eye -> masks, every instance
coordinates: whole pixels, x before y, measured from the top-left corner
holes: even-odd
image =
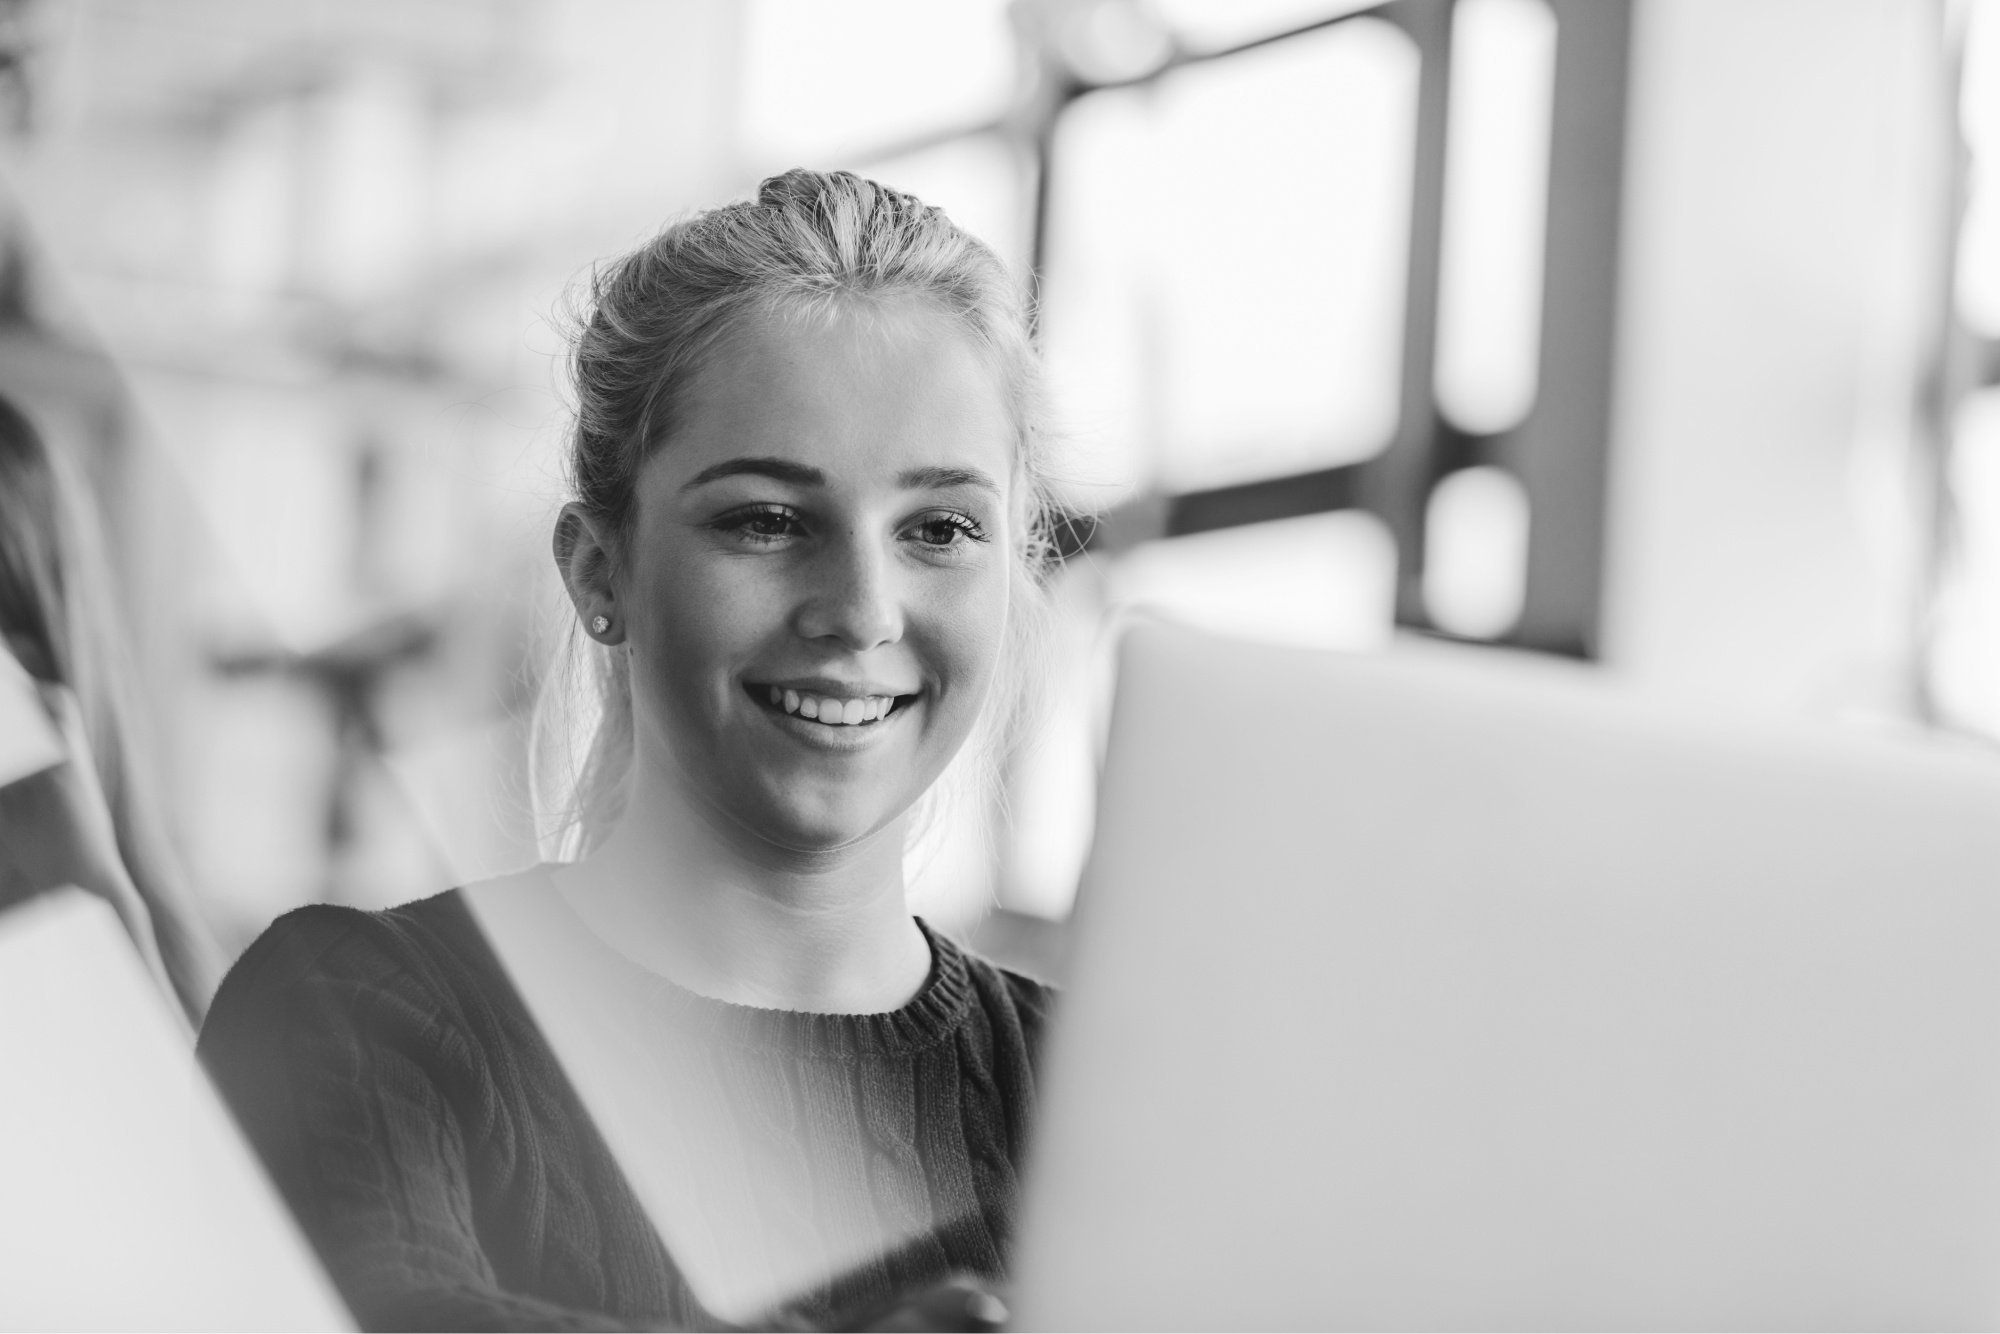
[[[753,546],[771,545],[804,532],[800,514],[788,507],[779,505],[760,505],[734,511],[721,517],[711,525],[715,530]]]
[[[918,517],[905,532],[921,545],[939,550],[961,547],[968,541],[983,542],[987,540],[984,530],[968,515],[955,511],[935,511]]]

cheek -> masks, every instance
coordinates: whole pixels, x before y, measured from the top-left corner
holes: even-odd
[[[647,577],[634,581],[629,619],[635,677],[643,677],[669,717],[691,710],[704,718],[714,709],[713,695],[724,686],[727,666],[748,646],[768,635],[773,619],[782,619],[782,607],[774,604],[770,590],[726,564],[674,557],[668,552]]]
[[[979,571],[971,586],[954,589],[926,610],[929,632],[948,691],[979,696],[989,684],[1003,649],[1008,624],[1011,583],[1005,566]]]

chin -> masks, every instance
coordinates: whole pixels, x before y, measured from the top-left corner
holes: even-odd
[[[740,821],[766,843],[789,852],[811,854],[830,853],[865,843],[896,824],[904,810],[856,809],[844,803],[802,803],[795,800],[767,800],[752,818]]]

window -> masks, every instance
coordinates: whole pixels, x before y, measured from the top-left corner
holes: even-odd
[[[975,113],[1002,81],[986,63],[967,64],[952,98],[920,81],[911,94],[933,110],[877,126],[882,142],[848,161],[937,202],[1010,255],[1031,260],[1070,507],[1104,520],[1084,524],[1058,602],[1086,621],[1109,604],[1154,606],[1221,631],[1297,643],[1359,647],[1384,642],[1395,625],[1588,657],[1597,632],[1628,11],[1627,0],[1260,0],[1242,5],[1081,0],[1013,6],[1018,96],[1010,112]],[[1087,839],[1064,811],[1083,803],[1074,771],[1090,745],[1064,734],[1020,762],[1012,840],[998,873],[1005,899],[1060,914]],[[1088,709],[1058,700],[1058,730],[1089,731]],[[1102,637],[1070,633],[1074,654],[1102,656]],[[1069,683],[1102,681],[1102,661],[1064,671]],[[850,144],[866,126],[853,119],[826,137]],[[756,76],[791,80],[795,100],[817,72]],[[948,39],[911,27],[935,53]]]

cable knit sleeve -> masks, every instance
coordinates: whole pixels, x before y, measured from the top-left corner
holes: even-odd
[[[604,1314],[564,1307],[506,1289],[481,1229],[468,1144],[494,1141],[495,1091],[506,1079],[464,1016],[460,999],[412,953],[400,949],[394,931],[360,912],[319,906],[288,914],[268,930],[228,975],[201,1035],[199,1051],[214,1078],[363,1328],[616,1329],[629,1327]]]

